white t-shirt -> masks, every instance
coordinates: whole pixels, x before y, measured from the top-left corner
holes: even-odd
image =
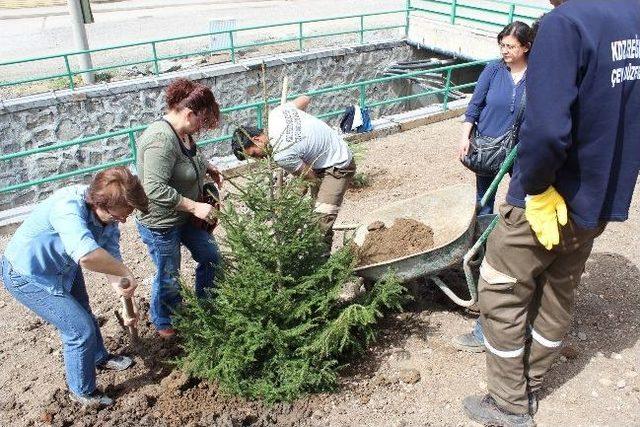
[[[268,134],[270,142],[274,150],[274,159],[279,166],[290,172],[296,172],[305,164],[314,169],[322,169],[330,167],[346,167],[352,162],[352,154],[346,143],[338,133],[321,120],[297,108],[292,103],[287,103],[272,110],[269,115],[268,124]]]

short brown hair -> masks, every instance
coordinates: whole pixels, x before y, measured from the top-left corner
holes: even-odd
[[[170,110],[179,110],[183,108],[188,108],[202,118],[204,127],[211,129],[215,127],[218,123],[220,115],[220,109],[210,88],[203,84],[184,78],[180,78],[173,81],[166,89],[166,101],[167,105]]]
[[[144,213],[148,213],[148,198],[138,177],[132,174],[129,169],[122,166],[107,169],[96,174],[92,180],[86,196],[86,202],[93,206],[101,208],[126,207],[137,209]]]

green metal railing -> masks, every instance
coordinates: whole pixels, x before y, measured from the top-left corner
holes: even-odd
[[[403,75],[384,77],[314,90],[304,93],[310,96],[316,96],[326,94],[353,90],[358,92],[358,98],[361,107],[375,108],[387,105],[411,100],[430,95],[443,95],[443,110],[447,110],[451,91],[473,88],[476,82],[455,85],[452,81],[452,73],[456,70],[484,65],[488,61],[476,61],[408,73]],[[52,152],[75,146],[80,146],[110,138],[127,136],[128,140],[129,155],[121,159],[47,177],[11,185],[0,188],[0,193],[6,193],[50,182],[87,174],[114,166],[132,164],[136,163],[136,136],[147,127],[139,126],[126,129],[82,138],[14,153],[0,155],[0,163],[42,153]],[[378,101],[367,101],[367,91],[371,86],[390,83],[400,80],[435,72],[446,75],[445,87],[441,89],[426,90],[419,93]],[[279,104],[280,98],[263,101],[238,105],[222,109],[223,114],[235,113],[241,111],[255,111],[258,126],[262,126],[261,120],[265,106]],[[204,146],[225,141],[231,139],[231,133],[200,141],[197,146]],[[341,109],[320,113],[317,117],[324,119],[340,115],[345,111]],[[287,99],[292,99],[300,94],[290,94]]]
[[[64,68],[64,72],[8,81],[0,81],[0,87],[24,85],[37,82],[64,79],[68,88],[74,91],[76,84],[74,77],[78,75],[105,71],[145,64],[151,64],[151,72],[155,75],[161,74],[160,62],[170,60],[225,52],[229,53],[231,62],[236,62],[238,51],[254,47],[296,42],[299,50],[304,51],[305,41],[343,35],[357,34],[360,43],[364,43],[364,35],[368,32],[404,28],[404,34],[408,34],[411,12],[422,12],[431,17],[444,20],[454,24],[469,24],[496,29],[516,20],[532,21],[550,8],[515,2],[509,2],[501,0],[405,0],[405,8],[373,13],[324,18],[238,28],[236,29],[202,33],[106,47],[10,61],[0,62],[0,72],[6,67],[35,62],[60,61]],[[95,54],[140,47],[148,49],[149,56],[140,60],[134,60],[85,69],[75,68],[72,60],[80,55],[87,54]],[[169,43],[214,36],[228,36],[228,47],[200,50],[170,55],[159,55],[159,48]],[[283,27],[293,27],[297,29],[296,35],[272,40],[242,44],[238,43],[238,35],[248,32]],[[315,23],[340,21],[355,20],[359,23],[358,28],[349,30],[315,34],[305,34],[305,28]],[[365,18],[386,15],[404,15],[404,23],[400,24],[369,27],[365,26]]]
[[[104,71],[144,64],[152,64],[152,71],[155,76],[161,74],[160,61],[184,58],[226,52],[230,54],[231,62],[235,63],[238,51],[249,48],[293,42],[297,42],[298,50],[304,51],[304,41],[328,37],[353,34],[358,34],[360,43],[364,43],[364,35],[369,32],[393,29],[404,28],[406,33],[406,22],[400,25],[389,25],[369,27],[365,27],[365,18],[374,16],[393,15],[407,15],[407,9],[399,9],[365,14],[351,15],[327,18],[303,20],[291,22],[245,27],[235,29],[202,33],[106,47],[10,61],[0,62],[0,70],[7,66],[14,66],[27,63],[57,60],[63,62],[65,72],[11,81],[0,81],[0,87],[20,85],[42,81],[65,78],[69,89],[74,90],[75,86],[74,77],[81,74]],[[109,51],[114,51],[137,47],[147,47],[150,56],[142,60],[130,61],[87,69],[74,69],[71,59],[84,54],[94,54]],[[228,47],[201,50],[171,55],[158,55],[158,46],[173,42],[209,37],[213,36],[228,36]],[[237,41],[239,34],[253,31],[283,27],[297,27],[297,34],[293,37],[286,37],[273,40],[240,44]],[[325,33],[305,35],[304,29],[311,24],[322,22],[353,20],[358,19],[359,27],[355,29]]]
[[[451,24],[469,24],[485,28],[496,29],[518,20],[530,23],[544,13],[550,11],[549,7],[540,6],[527,4],[523,2],[511,2],[499,0],[410,0],[410,11],[422,12],[431,17],[445,21]]]

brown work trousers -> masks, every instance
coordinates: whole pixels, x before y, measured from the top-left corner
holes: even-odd
[[[499,406],[513,413],[524,414],[528,412],[528,391],[536,392],[541,386],[542,380],[558,353],[563,339],[569,328],[574,304],[574,292],[579,283],[587,259],[592,249],[594,238],[604,231],[604,224],[596,229],[580,229],[571,221],[561,229],[560,243],[551,250],[545,249],[538,241],[524,215],[524,209],[505,204],[500,207],[500,221],[488,238],[486,255],[481,265],[479,285],[479,304],[486,347],[488,390]]]
[[[318,214],[320,226],[325,235],[325,241],[330,247],[334,236],[333,227],[344,198],[344,196],[355,173],[356,169],[355,161],[352,161],[349,166],[342,168],[334,167],[318,170],[314,170],[317,178],[310,187],[311,195],[315,201],[314,212]]]

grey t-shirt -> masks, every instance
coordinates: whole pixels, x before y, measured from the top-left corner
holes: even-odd
[[[321,120],[297,108],[292,103],[287,103],[272,110],[269,115],[269,127],[268,131],[270,143],[274,149],[274,160],[284,169],[290,172],[297,172],[303,165],[307,165],[314,169],[322,169],[330,167],[346,167],[352,162],[352,154],[346,143],[338,133]]]

